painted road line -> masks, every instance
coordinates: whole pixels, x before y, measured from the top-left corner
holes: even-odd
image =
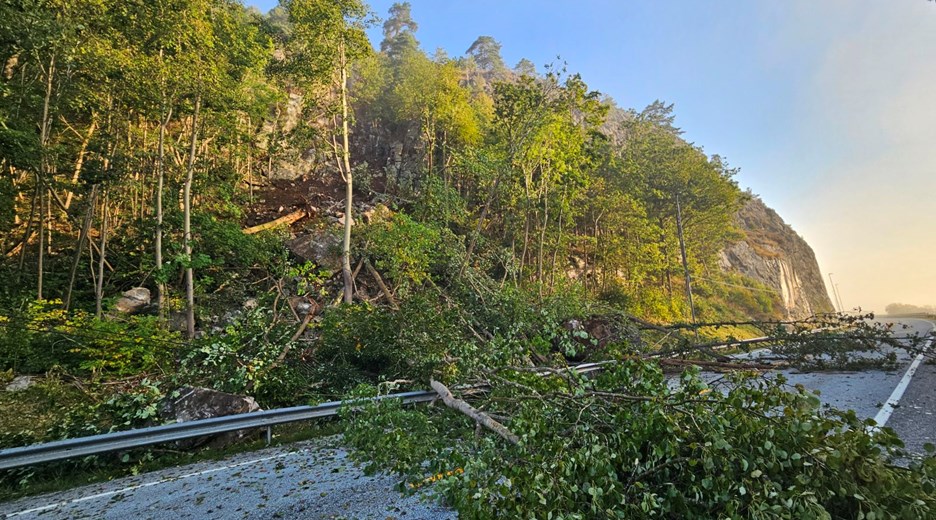
[[[913,376],[924,358],[924,352],[931,346],[932,340],[928,340],[923,347],[923,352],[917,355],[887,401],[882,407],[874,419],[876,426],[868,429],[874,429],[883,428],[891,416],[910,383]]]
[[[166,478],[119,489],[81,497],[21,511],[6,514],[4,518],[12,518],[25,515],[42,513],[72,504],[128,493],[140,489],[204,475],[226,470],[273,460],[303,453],[308,450],[301,450],[283,453],[233,464]]]

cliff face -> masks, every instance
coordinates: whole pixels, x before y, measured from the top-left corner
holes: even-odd
[[[746,235],[743,240],[730,246],[720,253],[719,264],[723,270],[736,272],[754,279],[776,290],[780,295],[789,318],[802,318],[815,314],[835,311],[823,281],[823,277],[811,247],[773,210],[767,207],[759,198],[754,197],[737,213],[737,223]]]

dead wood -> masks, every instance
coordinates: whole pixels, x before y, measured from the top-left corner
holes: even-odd
[[[779,364],[750,363],[740,362],[727,362],[717,361],[695,360],[667,358],[662,358],[657,360],[661,366],[677,366],[681,367],[690,366],[697,366],[711,370],[722,371],[745,370],[772,370],[780,368]]]
[[[460,399],[455,398],[448,388],[443,384],[434,380],[430,380],[430,384],[432,388],[441,398],[445,405],[464,414],[472,419],[480,425],[490,430],[509,442],[515,445],[519,444],[519,438],[504,426],[485,413],[476,409],[466,402]]]
[[[390,303],[394,310],[399,310],[399,305],[391,292],[384,282],[380,274],[366,258],[363,263],[371,275],[376,281],[381,291]]]
[[[243,229],[243,234],[254,234],[280,226],[289,225],[305,217],[307,212],[303,209],[300,209],[271,221],[261,224]]]

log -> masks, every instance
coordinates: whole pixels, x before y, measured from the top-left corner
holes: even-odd
[[[254,234],[280,226],[285,225],[289,225],[305,217],[306,213],[304,209],[300,209],[271,221],[261,224],[243,229],[243,234]]]
[[[486,414],[476,409],[466,402],[456,398],[453,395],[445,385],[435,380],[430,380],[430,386],[441,398],[445,405],[466,415],[472,419],[478,424],[492,431],[512,444],[516,445],[519,444],[519,438],[504,426]]]
[[[368,271],[376,281],[381,291],[389,301],[394,310],[399,310],[400,308],[396,300],[384,282],[380,274],[366,258],[364,264]]]

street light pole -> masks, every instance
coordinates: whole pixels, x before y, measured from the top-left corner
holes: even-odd
[[[677,228],[680,248],[685,278],[685,288],[690,309],[692,324],[695,325],[697,321],[696,312],[694,307],[690,273],[688,265],[686,249],[683,232],[681,207],[678,192],[676,196],[677,222]],[[693,327],[695,335],[696,341],[699,342],[699,333],[697,328]]]
[[[835,284],[832,278],[833,273],[829,272],[828,275],[833,297],[833,302],[834,306],[837,306],[837,312],[844,312],[840,298],[837,289],[837,284]]]

